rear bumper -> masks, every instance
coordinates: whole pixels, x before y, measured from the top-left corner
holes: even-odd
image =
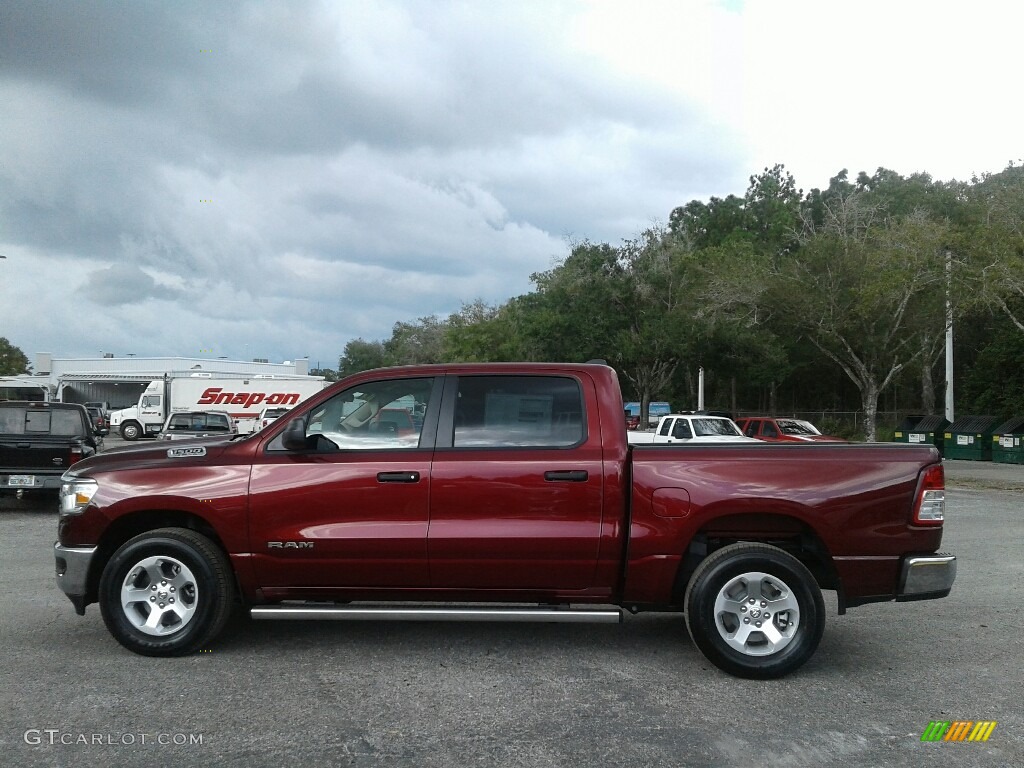
[[[950,593],[956,574],[956,556],[943,553],[936,553],[929,555],[916,555],[903,558],[901,568],[899,584],[896,597],[897,601],[932,599],[944,597]]]
[[[88,590],[88,578],[90,566],[97,547],[77,548],[64,547],[58,541],[54,546],[57,585],[69,598],[80,615],[84,614],[85,602]]]
[[[0,476],[0,489],[10,491],[52,489],[61,489],[63,469],[57,474],[45,474],[29,469],[22,472],[5,470]],[[32,485],[16,484],[12,483],[11,477],[32,477]]]

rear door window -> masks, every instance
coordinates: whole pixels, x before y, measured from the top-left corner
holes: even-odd
[[[463,376],[459,378],[455,406],[452,444],[454,448],[569,447],[581,444],[585,438],[584,404],[580,385],[575,379],[561,376]]]

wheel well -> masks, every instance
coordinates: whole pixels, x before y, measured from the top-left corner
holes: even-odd
[[[114,521],[104,533],[98,545],[97,551],[90,564],[86,603],[97,602],[100,577],[104,567],[115,551],[128,540],[146,531],[169,527],[185,528],[204,535],[227,556],[227,550],[214,528],[202,518],[192,513],[174,510],[153,510],[138,512],[123,516]]]
[[[821,589],[837,590],[839,594],[839,614],[845,613],[842,587],[830,553],[818,535],[810,526],[796,518],[787,515],[747,513],[722,517],[711,521],[694,535],[681,561],[673,587],[672,599],[674,604],[682,606],[689,581],[701,561],[714,551],[738,542],[756,542],[778,547],[802,562],[813,575]]]

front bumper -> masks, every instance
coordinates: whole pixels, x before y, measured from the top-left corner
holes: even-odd
[[[956,556],[944,553],[937,554],[908,556],[903,559],[896,601],[906,601],[941,598],[947,596],[950,592],[956,576]]]
[[[79,548],[64,547],[57,541],[54,546],[57,585],[70,599],[79,615],[84,615],[85,603],[88,592],[88,578],[90,566],[97,547]]]

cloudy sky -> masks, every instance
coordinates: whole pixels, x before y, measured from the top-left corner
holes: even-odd
[[[750,174],[783,162],[804,189],[823,186],[839,169],[925,171],[943,180],[999,170],[1022,157],[1019,44],[1024,5],[1003,0],[702,0],[573,2],[569,0],[334,0],[330,2],[88,2],[3,0],[0,4],[0,255],[0,333],[29,355],[192,355],[281,360],[304,357],[333,368],[348,339],[386,339],[396,321],[449,313],[478,298],[494,304],[530,290],[529,275],[565,256],[569,240],[622,241],[691,199],[744,193]]]

